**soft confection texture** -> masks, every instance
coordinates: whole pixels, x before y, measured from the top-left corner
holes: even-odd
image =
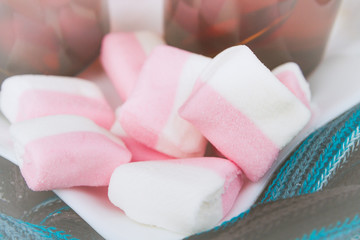
[[[105,99],[100,89],[93,83],[89,81],[72,77],[49,76],[43,75],[19,75],[8,78],[3,82],[1,90],[1,110],[7,119],[12,123],[45,116],[63,114],[77,115],[86,117],[92,120],[101,126],[108,129],[112,126],[115,117],[113,111]]]
[[[226,50],[213,59],[200,77],[205,83],[190,97],[180,110],[180,115],[197,127],[206,138],[225,156],[236,163],[251,181],[257,181],[267,172],[277,157],[279,152],[306,124],[309,120],[311,115],[309,109],[276,78],[256,57],[247,46],[236,46]]]
[[[279,66],[272,70],[273,74],[299,99],[309,108],[310,108],[311,96],[310,87],[303,74],[300,68],[296,63],[292,62],[288,62]]]
[[[57,115],[33,119],[17,123],[11,125],[10,130],[18,163],[20,167],[21,172],[30,188],[35,191],[49,190],[77,186],[108,186],[111,175],[115,168],[124,163],[128,163],[131,158],[131,153],[127,150],[122,141],[114,136],[108,131],[100,127],[90,120],[83,117],[70,115]]]
[[[309,85],[304,76],[300,68],[296,63],[292,62],[288,62],[281,65],[272,70],[272,73],[278,78],[281,83],[285,86],[299,99],[311,110],[310,104],[311,100],[311,94]],[[215,156],[225,158],[223,154],[211,145],[212,151],[212,156]]]
[[[154,33],[146,31],[141,31],[137,32],[120,32],[110,33],[105,36],[102,43],[101,53],[100,57],[104,70],[112,82],[121,98],[126,100],[132,91],[138,79],[139,73],[147,57],[154,47],[165,44],[161,37]]]
[[[111,132],[117,136],[121,138],[121,139],[132,154],[132,158],[131,161],[134,162],[142,161],[157,160],[161,160],[170,159],[171,157],[146,146],[143,144],[135,140],[126,134],[122,127],[120,122],[117,119],[111,129]],[[121,109],[119,108],[118,107],[117,112]]]
[[[241,171],[237,166],[230,161],[220,158],[193,158],[191,159],[183,159],[164,161],[152,161],[132,163],[126,164],[119,167],[115,170],[111,178],[108,195],[111,202],[123,210],[129,218],[142,223],[160,227],[174,231],[189,234],[206,230],[216,225],[228,212],[231,208],[240,190],[243,183]]]
[[[191,93],[193,89],[197,79],[201,72],[209,62],[210,58],[195,54],[169,46],[160,46],[155,48],[145,63],[139,77],[139,80],[132,94],[126,102],[121,107],[119,119],[122,126],[126,133],[134,139],[153,149],[168,155],[181,158],[203,156],[205,149],[206,141],[199,131],[191,124],[178,115],[178,109],[184,103]]]

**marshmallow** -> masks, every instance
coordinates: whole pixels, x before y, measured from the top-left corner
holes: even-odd
[[[163,160],[170,159],[171,157],[154,150],[135,140],[126,134],[121,125],[120,121],[116,120],[114,124],[111,129],[111,132],[115,135],[121,138],[121,139],[132,154],[132,158],[131,161],[134,162],[142,161],[157,160]],[[117,112],[119,112],[120,108],[119,109],[118,107]]]
[[[2,85],[1,100],[0,106],[3,113],[10,122],[17,122],[44,116],[62,114],[79,115],[91,119],[101,126],[108,129],[112,126],[115,117],[113,111],[106,101],[101,91],[95,84],[88,81],[76,78],[55,76],[35,75],[22,75],[11,77],[5,80]]]
[[[131,158],[131,154],[120,140],[114,136],[108,131],[98,126],[92,121],[83,117],[70,115],[56,115],[33,119],[11,125],[10,131],[14,145],[16,157],[22,174],[30,188],[35,191],[39,191],[70,187],[75,186],[105,186],[109,184],[111,175],[115,168],[124,163],[128,163]]]
[[[183,159],[164,161],[154,161],[131,163],[120,166],[114,172],[110,180],[108,196],[111,202],[115,205],[123,210],[128,217],[138,222],[155,226],[178,232],[189,234],[206,230],[215,226],[228,212],[232,207],[240,190],[243,183],[241,171],[231,162],[225,159],[219,158],[194,158],[192,159]]]
[[[257,181],[267,172],[277,157],[279,152],[308,122],[311,114],[308,108],[277,79],[256,57],[247,46],[237,46],[228,49],[217,55],[204,71],[200,78],[204,83],[192,95],[180,109],[180,115],[197,127],[206,138],[225,156],[236,163],[251,181]]]
[[[120,32],[107,34],[103,39],[100,58],[104,69],[110,79],[115,87],[118,93],[123,100],[126,100],[132,91],[138,79],[139,73],[147,57],[153,49],[156,46],[164,44],[164,41],[159,36],[154,33],[143,31],[137,32]]]
[[[140,75],[137,85],[129,99],[122,105],[119,118],[121,124],[126,133],[134,139],[153,149],[173,157],[183,158],[203,156],[206,145],[206,141],[199,131],[191,124],[178,115],[178,108],[184,103],[191,93],[197,82],[197,79],[201,72],[210,60],[209,58],[168,46],[160,46],[155,48],[144,65]]]
[[[310,87],[303,74],[300,68],[296,63],[292,62],[288,62],[279,66],[272,70],[273,73],[279,80],[281,82],[299,99],[301,100],[303,104],[307,106],[310,109],[311,96]]]

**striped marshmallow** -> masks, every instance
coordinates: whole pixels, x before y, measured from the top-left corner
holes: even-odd
[[[122,127],[120,121],[117,119],[111,129],[112,133],[117,136],[121,139],[132,154],[132,158],[131,161],[134,162],[144,161],[155,160],[163,160],[170,159],[171,157],[146,146],[143,144],[135,140],[126,134],[126,133]],[[116,115],[119,115],[120,109],[119,107],[116,111]]]
[[[212,60],[200,77],[205,83],[199,88],[192,95],[180,109],[180,115],[197,127],[206,138],[223,154],[239,166],[250,180],[257,181],[267,172],[277,157],[279,152],[308,122],[311,114],[308,108],[261,63],[247,46],[237,46],[225,50]]]
[[[232,207],[241,188],[243,183],[242,174],[239,168],[231,162],[225,159],[219,158],[194,158],[188,159],[162,161],[154,161],[131,163],[120,166],[114,172],[111,178],[108,195],[111,202],[123,210],[129,218],[144,224],[148,224],[161,227],[170,230],[187,234],[190,234],[210,229],[216,225],[229,211]]]
[[[12,123],[45,116],[63,114],[77,115],[86,117],[93,120],[99,125],[108,129],[112,126],[115,117],[113,111],[106,101],[100,89],[92,82],[84,80],[78,78],[40,75],[19,75],[8,78],[3,82],[2,87],[0,106],[3,113],[8,120]]]
[[[206,57],[188,52],[168,46],[158,46],[151,54],[145,64],[140,74],[139,80],[136,88],[130,97],[121,107],[119,119],[122,126],[126,133],[134,139],[151,148],[170,156],[181,158],[203,156],[205,149],[206,141],[199,131],[191,124],[178,115],[178,109],[184,103],[191,93],[201,72],[211,59]]]
[[[107,34],[103,39],[100,58],[104,69],[118,93],[123,100],[127,99],[132,91],[138,79],[139,73],[147,57],[153,49],[154,47],[165,44],[161,37],[154,33],[146,31],[140,31],[138,32],[119,32]]]
[[[288,62],[281,65],[272,70],[273,74],[296,96],[301,100],[303,104],[304,104],[309,108],[310,108],[311,96],[310,87],[303,74],[300,68],[296,63],[292,62]]]
[[[57,115],[33,119],[17,123],[11,124],[10,131],[14,145],[16,156],[21,172],[30,188],[35,191],[39,191],[70,187],[75,186],[105,186],[109,184],[111,175],[115,168],[122,164],[130,162],[131,154],[126,148],[122,141],[117,138],[108,131],[100,127],[90,120],[79,116],[69,115]]]

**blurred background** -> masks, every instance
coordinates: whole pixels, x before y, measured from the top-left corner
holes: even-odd
[[[44,0],[0,0],[0,78],[13,75],[25,73],[37,73],[59,75],[74,75],[83,69],[98,56],[102,38],[109,29],[109,24],[107,2],[102,0],[56,0],[52,1]]]
[[[239,44],[247,44],[270,69],[288,61],[296,61],[307,75],[311,73],[321,60],[341,2],[350,11],[360,1],[344,0],[313,0],[309,1],[289,0],[266,0],[262,1],[242,0],[214,0],[210,1],[198,0],[98,0],[0,0],[0,81],[8,76],[25,73],[38,73],[58,75],[75,75],[84,69],[98,56],[102,37],[110,31],[150,30],[162,34],[168,44],[212,57],[227,47]]]

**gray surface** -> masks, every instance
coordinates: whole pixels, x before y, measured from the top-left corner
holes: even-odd
[[[29,236],[28,233],[34,229],[27,229],[28,223],[40,226],[52,227],[53,232],[59,232],[63,235],[70,235],[63,238],[57,237],[55,233],[50,239],[104,239],[93,230],[93,229],[59,198],[52,191],[44,192],[34,192],[28,188],[17,166],[0,156],[0,239],[19,239],[18,232],[24,232],[23,237]],[[35,239],[42,239],[38,237]]]

